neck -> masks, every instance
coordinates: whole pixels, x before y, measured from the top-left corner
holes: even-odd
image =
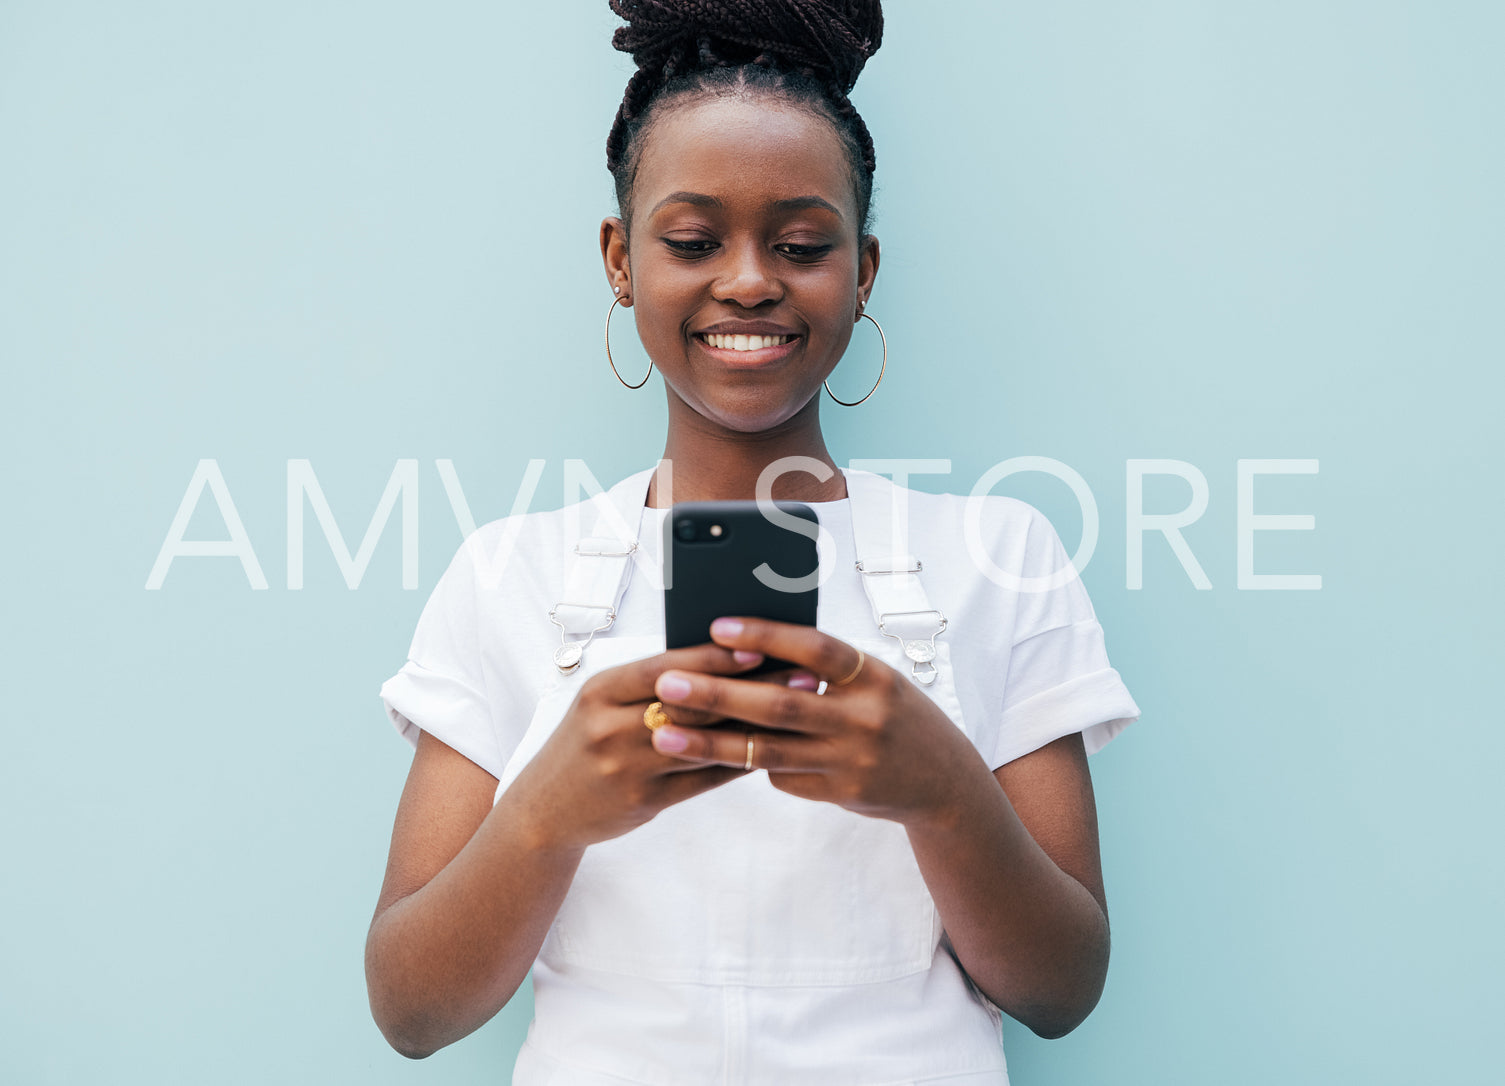
[[[817,397],[786,422],[772,429],[753,433],[742,433],[720,428],[671,395],[669,428],[663,458],[673,464],[670,486],[662,486],[662,469],[656,473],[649,489],[648,506],[661,508],[678,501],[749,500],[757,496],[757,481],[772,462],[787,457],[805,457],[825,465],[831,473],[824,481],[804,470],[788,470],[773,479],[772,499],[814,502],[838,500],[846,496],[845,480],[827,448],[819,424]]]

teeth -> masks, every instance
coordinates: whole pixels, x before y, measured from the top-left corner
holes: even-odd
[[[754,351],[773,346],[782,345],[788,342],[790,337],[786,335],[771,336],[707,334],[704,338],[709,345],[715,348],[739,351]]]

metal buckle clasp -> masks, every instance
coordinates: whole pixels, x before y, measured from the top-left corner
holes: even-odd
[[[881,615],[879,623],[880,632],[900,642],[905,656],[912,661],[912,675],[915,681],[927,687],[935,681],[938,672],[934,663],[937,653],[934,639],[948,627],[947,618],[938,610],[906,612],[892,612]],[[936,627],[927,637],[907,638],[888,630],[887,624],[890,619],[919,616],[932,615],[936,621]]]
[[[616,615],[614,610],[587,604],[560,603],[550,610],[548,618],[560,629],[561,643],[552,655],[556,667],[564,674],[570,674],[577,670],[582,661],[585,648],[590,644],[596,634],[608,630],[615,621]],[[570,641],[563,623],[556,616],[558,607],[572,606],[587,610],[597,610],[605,612],[605,620],[603,624],[590,630],[583,640]]]

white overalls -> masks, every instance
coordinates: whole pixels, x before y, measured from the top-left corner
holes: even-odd
[[[534,966],[535,1016],[513,1080],[524,1086],[739,1083],[824,1086],[930,1083],[960,1086],[1007,1083],[997,1011],[976,992],[953,958],[902,826],[781,793],[758,771],[674,806],[627,835],[589,846]],[[817,626],[917,680],[992,769],[1066,734],[1081,732],[1091,754],[1139,713],[1107,657],[1102,632],[1079,580],[1051,576],[1068,562],[1050,523],[1023,503],[1000,497],[983,499],[979,531],[963,530],[974,507],[965,497],[911,492],[865,472],[847,472],[849,501],[811,504],[831,537],[829,578],[821,584]],[[405,666],[381,687],[389,716],[411,744],[423,728],[496,776],[499,796],[554,730],[587,675],[664,649],[662,598],[656,576],[665,510],[643,509],[650,473],[645,470],[588,503],[491,522],[466,541],[425,606]],[[980,572],[978,553],[1021,583],[1050,583],[1047,591],[1015,590]],[[907,500],[909,544],[891,541],[896,498]]]
[[[942,926],[902,826],[782,793],[756,772],[668,809],[629,834],[588,847],[534,968],[536,1018],[515,1071],[518,1084],[776,1083],[784,1086],[932,1082],[966,1086],[1007,1082],[997,1012],[976,995],[942,944]],[[619,483],[568,569],[565,598],[553,611],[563,633],[562,662],[583,661],[545,694],[498,785],[499,796],[556,727],[586,675],[664,650],[663,627],[601,630],[632,576],[631,544],[657,541],[641,511],[650,471]],[[891,482],[868,473],[848,473],[851,518],[872,615],[833,624],[823,594],[819,626],[916,679],[958,727],[964,727],[951,676],[944,617],[930,606],[919,580],[920,562],[892,550]]]

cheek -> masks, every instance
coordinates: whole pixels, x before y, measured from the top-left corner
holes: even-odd
[[[636,284],[633,310],[639,336],[645,345],[670,343],[682,338],[684,326],[693,310],[692,292],[687,290],[671,276],[655,274],[643,276]]]
[[[851,345],[853,336],[853,326],[847,320],[842,320],[829,331],[832,348],[831,352],[832,358],[830,368],[834,369],[846,355]]]
[[[634,317],[637,333],[644,346],[652,352],[656,349],[662,350],[665,345],[678,338],[678,323],[672,307],[666,305],[666,300],[657,294],[644,293],[638,296],[633,307]]]
[[[835,277],[834,281],[824,285],[818,305],[814,307],[821,314],[820,327],[823,334],[830,339],[843,344],[852,336],[853,318],[856,312],[856,293],[853,280],[849,282],[845,277]]]

